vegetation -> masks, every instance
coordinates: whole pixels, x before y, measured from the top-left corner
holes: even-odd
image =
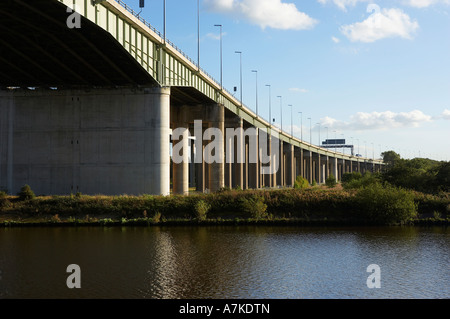
[[[297,189],[304,189],[309,187],[310,186],[308,180],[301,176],[297,176],[297,177],[294,183],[294,188]]]
[[[330,174],[328,178],[327,178],[325,182],[326,186],[330,188],[334,188],[337,184],[336,177],[332,174]]]
[[[450,192],[450,162],[440,162],[428,159],[421,158],[407,159],[402,159],[399,155],[391,151],[389,152],[383,153],[384,161],[387,165],[386,170],[383,172],[382,177],[383,181],[399,187],[405,188],[427,193]]]
[[[19,199],[23,201],[28,200],[34,199],[36,197],[34,193],[31,189],[29,185],[24,185],[21,189],[19,193],[18,192]]]
[[[394,152],[384,152],[386,166],[382,173],[370,174],[350,173],[344,174],[341,182],[342,186],[336,184],[334,176],[330,175],[324,186],[311,187],[305,178],[298,176],[292,189],[255,190],[243,191],[239,189],[224,188],[213,194],[193,194],[189,196],[88,196],[80,193],[68,196],[36,196],[29,186],[25,185],[16,196],[8,196],[5,191],[0,191],[0,224],[11,226],[38,223],[79,225],[96,224],[101,226],[124,225],[151,225],[175,222],[218,223],[227,222],[281,222],[359,224],[417,224],[442,223],[447,224],[450,220],[450,163],[424,159],[404,160]]]

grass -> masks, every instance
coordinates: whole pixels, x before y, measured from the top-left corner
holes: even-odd
[[[383,224],[428,224],[434,221],[440,224],[448,224],[450,211],[450,197],[448,193],[432,195],[404,190],[390,186],[369,186],[358,189],[344,189],[339,185],[333,188],[318,186],[300,189],[260,190],[251,191],[225,190],[211,194],[196,194],[188,196],[152,196],[148,195],[136,196],[90,196],[79,194],[75,196],[42,196],[26,199],[22,197],[2,195],[0,209],[0,223],[5,226],[28,225],[92,225],[105,226],[183,224],[189,223],[202,224],[239,224],[243,223],[300,224]]]

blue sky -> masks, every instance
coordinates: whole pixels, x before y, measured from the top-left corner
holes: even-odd
[[[257,70],[259,115],[269,120],[269,89],[266,84],[271,85],[272,103],[272,116],[280,126],[280,95],[283,109],[283,128],[289,132],[292,119],[294,134],[300,138],[301,116],[303,120],[303,139],[319,144],[319,122],[321,140],[337,137],[352,142],[362,155],[379,157],[380,151],[394,150],[406,158],[421,156],[441,160],[450,160],[450,0],[406,0],[384,1],[350,0],[200,0],[200,66],[216,79],[220,80],[220,29],[214,24],[221,24],[223,33],[223,84],[230,91],[239,86],[239,56],[234,51],[242,51],[243,69],[243,101],[251,110],[256,108],[256,74],[251,70]],[[167,38],[197,62],[197,0],[166,0]],[[163,0],[146,0],[141,16],[159,30],[163,30]],[[127,4],[139,11],[138,0],[125,0]],[[310,137],[310,122],[312,127],[312,137]]]

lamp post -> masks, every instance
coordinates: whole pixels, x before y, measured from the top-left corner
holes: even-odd
[[[222,51],[223,53],[222,46],[222,25],[220,24],[216,24],[215,27],[220,27],[220,79],[221,89],[223,89],[223,62]]]
[[[198,68],[200,68],[200,0],[197,0],[197,35],[198,37],[197,42],[198,58],[197,60]]]
[[[344,135],[345,134],[341,134],[343,140],[345,140]],[[343,147],[343,154],[345,154],[345,147]],[[345,146],[345,143],[344,144]]]
[[[307,119],[310,120],[310,143],[312,146],[312,121],[311,123],[312,119],[310,118]]]
[[[272,121],[273,121],[272,117],[271,102],[271,85],[267,85],[265,86],[269,88],[269,118],[270,126],[272,126]]]
[[[259,116],[258,111],[258,71],[256,70],[252,70],[252,72],[256,74],[256,113],[257,117]]]
[[[288,105],[291,109],[291,137],[293,137],[293,105]]]
[[[334,131],[335,135],[335,142],[334,140],[335,148],[335,153],[337,153],[336,143],[337,141],[337,131],[336,130]]]
[[[163,38],[165,44],[166,42],[166,0],[164,0],[163,3]]]
[[[243,86],[242,81],[242,52],[240,51],[235,51],[235,53],[240,55],[240,94],[241,108],[243,105],[243,99],[242,84]]]
[[[321,142],[320,144],[321,137],[320,139],[321,131],[321,124],[320,123],[316,123],[318,126],[319,124],[319,141],[318,145],[320,148]]]
[[[281,131],[283,131],[283,117],[282,102],[282,96],[277,96],[277,98],[280,98],[280,102],[281,118]]]
[[[297,112],[300,114],[301,122],[301,141],[303,141],[303,131],[302,116],[302,112]]]
[[[326,127],[325,127],[327,131],[327,146],[328,144],[328,129],[330,128]]]

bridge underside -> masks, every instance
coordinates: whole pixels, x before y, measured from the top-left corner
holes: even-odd
[[[67,20],[71,14],[65,5],[57,1],[39,0],[27,1],[23,0],[1,0],[0,5],[0,64],[0,86],[40,87],[107,86],[111,87],[120,86],[152,86],[157,85],[156,81],[148,74],[110,34],[81,16],[81,28],[70,29],[67,25]]]
[[[183,158],[194,154],[194,148],[188,146],[188,134],[193,135],[193,121],[202,120],[201,134],[210,128],[219,128],[223,133],[227,128],[248,129],[252,124],[195,88],[182,86],[162,87],[112,35],[89,20],[81,17],[81,29],[69,29],[67,20],[71,14],[65,5],[55,0],[1,0],[0,5],[0,110],[0,188],[15,194],[24,184],[29,184],[38,194],[65,194],[78,191],[88,194],[169,194],[171,177],[173,193],[186,194],[193,185],[200,191],[217,190],[222,187],[257,188],[265,187],[292,186],[296,176],[300,175],[322,184],[331,174],[340,180],[344,172],[363,171],[374,167],[326,156],[280,141],[279,149],[280,159],[274,159],[280,167],[276,174],[262,176],[260,163],[249,163],[250,155],[262,152],[257,144],[252,144],[248,138],[239,137],[240,144],[234,147],[234,163],[225,163],[224,158],[231,153],[225,147],[224,139],[217,138],[218,148],[212,153],[222,159],[223,163],[175,163],[170,160],[170,129],[183,128],[183,139],[171,141],[173,146],[183,143]],[[203,153],[207,142],[195,142],[195,154]]]

